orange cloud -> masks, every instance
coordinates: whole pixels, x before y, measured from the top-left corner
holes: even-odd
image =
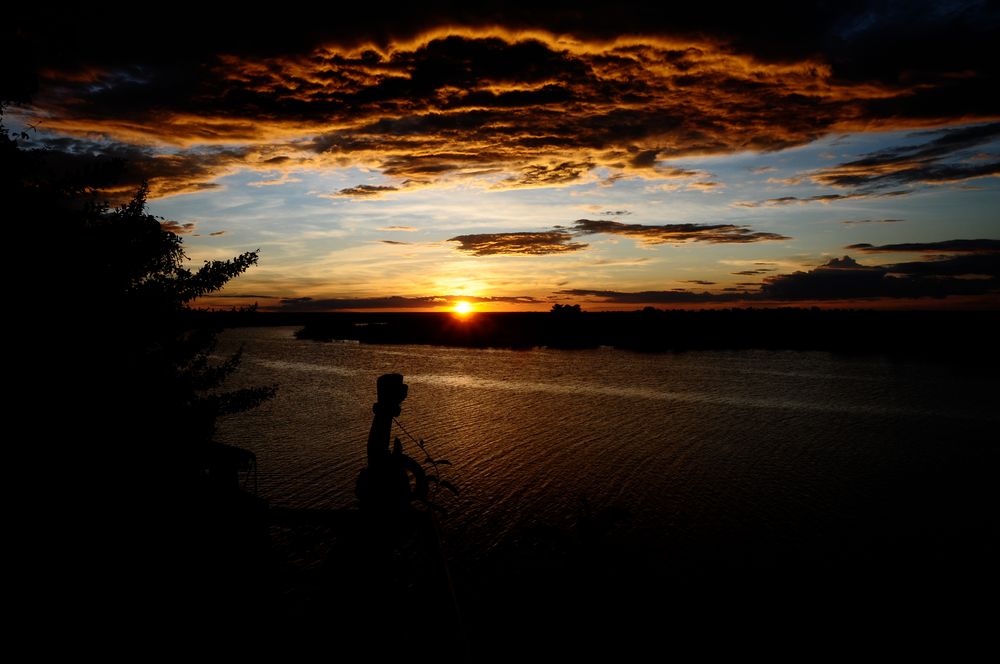
[[[907,78],[852,71],[850,53],[819,52],[812,24],[787,30],[784,47],[771,38],[774,27],[748,15],[744,33],[710,14],[689,23],[673,15],[669,29],[636,19],[627,10],[596,22],[539,10],[531,14],[455,26],[423,10],[374,34],[347,23],[325,36],[317,30],[293,43],[308,45],[296,52],[278,37],[273,44],[256,44],[222,33],[218,45],[197,45],[197,56],[166,61],[160,56],[138,69],[102,53],[92,61],[54,61],[41,68],[40,88],[29,114],[49,132],[154,149],[175,159],[210,162],[197,177],[155,176],[154,196],[196,190],[233,168],[284,169],[358,165],[379,170],[383,175],[420,186],[455,179],[479,178],[496,188],[562,186],[587,180],[598,166],[612,171],[607,184],[624,174],[657,180],[702,177],[688,188],[707,190],[722,185],[703,178],[709,174],[663,165],[665,161],[692,155],[775,150],[807,143],[832,131],[940,125],[996,117],[985,102],[958,113],[947,102],[954,87],[983,85],[983,77],[966,65],[960,76],[907,70]],[[850,170],[816,175],[832,184],[858,174]],[[205,149],[242,152],[225,165]],[[973,171],[994,173],[982,164]]]
[[[59,95],[40,93],[35,106],[47,129],[82,137],[103,136],[134,145],[202,146],[223,144],[258,153],[266,145],[285,145],[297,164],[363,164],[398,178],[436,179],[500,174],[495,186],[551,186],[577,182],[597,165],[654,178],[691,177],[698,172],[656,167],[661,159],[744,150],[774,150],[811,141],[833,128],[865,118],[865,102],[909,94],[908,90],[872,83],[854,84],[836,79],[829,65],[815,58],[781,62],[765,61],[717,39],[655,36],[573,37],[543,30],[516,30],[500,27],[437,27],[410,38],[342,46],[327,44],[305,54],[263,57],[219,55],[211,65],[188,71],[189,77],[126,78],[112,68],[73,73],[45,72],[49,84],[59,83]]]
[[[586,248],[587,244],[572,241],[573,235],[564,231],[549,231],[545,232],[522,232],[475,234],[456,236],[447,241],[459,243],[458,249],[476,256],[503,255],[541,255],[579,251]]]
[[[775,233],[754,231],[750,228],[728,224],[677,224],[655,225],[629,224],[608,220],[595,220],[581,219],[574,222],[573,228],[578,234],[585,235],[602,233],[624,235],[637,238],[644,244],[653,245],[671,243],[681,243],[689,241],[715,243],[749,243],[763,241],[786,240],[791,238]]]

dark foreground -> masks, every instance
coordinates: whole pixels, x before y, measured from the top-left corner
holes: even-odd
[[[912,652],[944,645],[953,654],[982,641],[994,630],[990,604],[998,589],[994,453],[981,449],[936,475],[933,488],[922,483],[929,478],[887,478],[883,500],[860,519],[829,519],[814,547],[803,549],[751,531],[720,532],[699,542],[680,542],[667,555],[644,548],[641,537],[617,538],[615,525],[628,514],[591,512],[584,506],[570,527],[527,529],[474,559],[449,560],[458,611],[433,551],[423,519],[419,532],[408,525],[389,537],[359,511],[278,510],[236,495],[202,496],[171,545],[189,538],[194,551],[170,560],[151,559],[154,568],[134,570],[138,578],[159,576],[162,569],[185,572],[168,586],[152,585],[160,605],[147,614],[176,626],[179,605],[185,618],[217,638],[303,646],[319,643],[343,653],[413,661],[506,661],[537,657],[633,659],[651,653],[802,655]],[[967,471],[978,463],[981,471],[970,476]],[[149,595],[135,599],[144,608]]]
[[[947,462],[917,464],[921,472],[895,474],[887,463],[877,478],[879,493],[844,497],[844,511],[817,519],[804,512],[800,529],[814,533],[807,541],[746,526],[718,528],[661,548],[662,533],[624,527],[631,514],[582,504],[572,523],[519,529],[490,549],[448,558],[457,612],[433,560],[410,567],[408,552],[418,541],[426,552],[425,526],[393,541],[356,510],[279,510],[254,497],[247,484],[206,482],[205,459],[120,453],[107,462],[133,480],[80,506],[65,549],[53,549],[54,564],[72,572],[69,609],[96,636],[108,629],[148,632],[145,642],[180,641],[201,633],[220,643],[276,643],[285,650],[321,642],[330,653],[396,660],[510,661],[535,658],[632,660],[642,656],[752,652],[807,657],[828,653],[911,652],[945,644],[952,656],[985,639],[993,630],[989,603],[998,591],[997,452],[992,432],[968,429],[957,435],[941,426],[904,454],[934,460],[934,444],[949,445]],[[800,339],[801,343],[865,339],[852,347],[869,349],[902,338],[900,347],[918,351],[930,336],[962,358],[990,357],[982,340],[995,329],[995,314],[874,316],[804,312],[805,319],[838,333]],[[505,329],[547,334],[576,327],[588,338],[583,319],[542,314],[457,320],[449,315],[355,315],[326,317],[347,331],[367,342],[404,339],[440,344],[447,334],[464,335],[467,343],[496,342],[502,321],[522,321]],[[595,317],[594,330],[615,334],[615,325],[652,318],[651,327],[674,347],[696,327],[658,311]],[[772,338],[748,322],[729,327],[728,338],[762,342]],[[717,326],[723,316],[752,322],[757,312],[731,312],[687,319]],[[842,460],[846,470],[867,462],[861,454]],[[446,532],[446,543],[461,543],[462,531]],[[737,508],[754,514],[754,504]]]
[[[986,638],[993,628],[988,603],[997,590],[996,446],[987,431],[955,425],[958,437],[942,426],[897,452],[927,463],[888,464],[873,470],[877,492],[861,491],[837,501],[843,512],[803,513],[794,533],[738,523],[700,529],[697,537],[677,537],[664,549],[662,533],[628,523],[636,515],[614,507],[599,509],[582,502],[570,523],[519,528],[491,548],[447,556],[448,574],[439,566],[434,529],[421,509],[389,526],[359,510],[280,509],[255,499],[244,481],[224,486],[196,481],[179,493],[189,498],[164,509],[176,519],[147,524],[165,547],[145,552],[134,546],[130,580],[144,580],[129,606],[148,608],[150,598],[163,603],[152,609],[162,624],[210,626],[216,637],[303,646],[318,643],[344,656],[368,655],[391,660],[509,661],[535,658],[632,660],[644,656],[721,653],[740,656],[753,652],[796,657],[877,652],[899,654],[944,645],[952,655]],[[440,518],[450,552],[460,550],[463,533]],[[871,461],[863,453],[844,451],[843,472]],[[754,505],[732,505],[737,513],[758,514]]]

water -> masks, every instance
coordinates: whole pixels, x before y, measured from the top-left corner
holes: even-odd
[[[974,368],[818,353],[759,351],[642,354],[606,349],[587,351],[520,351],[317,343],[294,340],[294,328],[259,328],[226,331],[222,349],[245,343],[245,360],[230,385],[279,384],[278,396],[260,409],[221,420],[218,439],[253,450],[258,458],[260,494],[276,506],[340,509],[354,504],[354,481],[363,464],[376,376],[386,372],[401,372],[411,388],[399,421],[436,456],[453,462],[445,476],[460,488],[460,497],[440,497],[449,512],[445,525],[449,549],[455,556],[477,557],[515,541],[537,526],[570,532],[580,522],[584,500],[595,515],[612,511],[625,516],[611,528],[622,542],[632,538],[647,551],[671,551],[679,560],[685,551],[738,552],[748,560],[780,550],[801,560],[851,554],[864,540],[930,537],[942,541],[994,519],[982,505],[996,497],[990,477],[996,461],[994,433],[1000,417],[1000,401],[991,376]]]

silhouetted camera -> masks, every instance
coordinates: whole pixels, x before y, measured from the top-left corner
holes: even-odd
[[[405,399],[408,393],[408,385],[404,384],[402,374],[394,373],[381,375],[377,380],[377,393],[378,403],[397,406]]]

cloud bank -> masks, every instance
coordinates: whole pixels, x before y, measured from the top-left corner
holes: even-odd
[[[995,7],[974,3],[943,9],[933,2],[911,8],[788,5],[765,15],[755,9],[650,8],[646,3],[621,2],[598,13],[533,8],[525,10],[485,2],[477,8],[440,5],[377,12],[358,7],[314,8],[308,24],[273,14],[240,17],[205,9],[196,21],[169,12],[137,31],[127,15],[97,8],[43,12],[22,37],[36,57],[34,70],[9,79],[35,81],[34,104],[23,112],[49,132],[107,144],[155,151],[166,161],[148,174],[154,196],[198,190],[235,166],[282,169],[356,165],[377,169],[387,177],[422,182],[485,176],[497,187],[561,186],[587,179],[597,167],[654,178],[678,177],[662,162],[686,156],[777,150],[808,143],[831,132],[939,125],[1000,117],[997,68],[988,37],[997,18]],[[833,186],[881,186],[961,180],[996,173],[997,160],[963,164],[943,158],[996,134],[996,124],[933,135],[925,145],[899,152],[878,154],[813,175],[816,181]],[[344,196],[368,196],[376,193],[362,185],[342,191]]]

